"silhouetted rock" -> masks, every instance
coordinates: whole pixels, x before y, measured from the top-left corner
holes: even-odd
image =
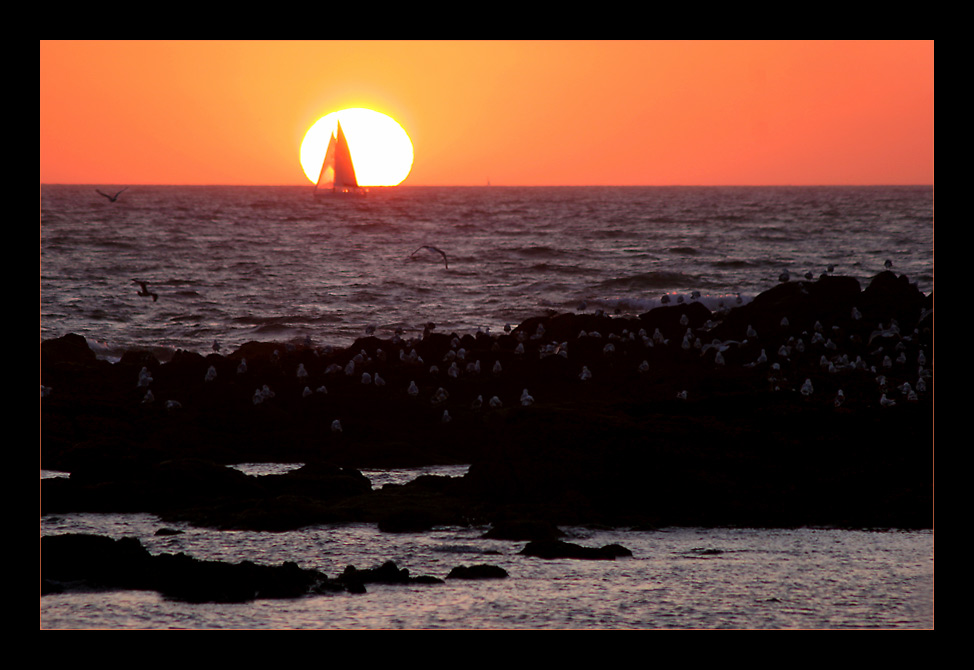
[[[252,342],[225,356],[179,351],[165,364],[136,352],[113,364],[94,358],[83,337],[69,336],[42,343],[41,384],[54,390],[41,398],[42,468],[70,472],[72,477],[42,481],[42,512],[141,511],[209,527],[281,530],[322,523],[371,522],[390,532],[418,532],[442,525],[490,524],[497,537],[550,540],[557,525],[597,523],[621,526],[705,525],[846,525],[928,527],[932,525],[933,302],[906,279],[884,271],[863,290],[853,278],[832,276],[777,284],[745,305],[711,311],[699,300],[661,307],[637,316],[554,314],[528,318],[506,335],[460,334],[429,330],[420,340],[361,338],[344,350]],[[361,469],[470,463],[463,478],[422,478],[407,485],[372,490]],[[287,475],[251,478],[224,466],[261,461],[305,464]]]
[[[358,569],[353,566],[347,566],[337,580],[354,592],[360,592],[365,585],[370,584],[402,585],[413,584],[436,584],[444,582],[439,578],[428,576],[412,577],[407,568],[400,568],[392,561],[388,561],[376,567],[367,569]]]
[[[236,564],[200,560],[181,554],[150,555],[136,538],[113,539],[94,535],[59,535],[43,537],[41,544],[41,565],[42,593],[56,592],[78,585],[89,588],[154,590],[169,598],[190,602],[243,602],[266,598],[294,598],[313,593],[344,591],[344,585],[316,571],[302,569],[292,562],[286,562],[279,566],[263,566],[246,561]]]
[[[520,540],[552,540],[564,535],[556,525],[548,521],[533,519],[525,519],[507,520],[501,519],[493,522],[491,529],[485,533],[483,537],[491,539],[498,539],[519,541]]]
[[[507,571],[500,567],[486,564],[469,566],[458,566],[453,568],[448,575],[447,579],[464,579],[468,580],[483,579],[499,579],[508,577]]]
[[[93,364],[96,360],[96,355],[89,347],[85,338],[76,334],[68,334],[61,337],[42,341],[41,346],[42,359],[49,365],[76,364]]]
[[[550,541],[536,541],[530,542],[519,552],[523,555],[547,559],[565,558],[595,560],[612,560],[618,557],[632,556],[631,551],[617,544],[612,544],[597,548],[591,547],[586,547],[572,543],[555,540]]]

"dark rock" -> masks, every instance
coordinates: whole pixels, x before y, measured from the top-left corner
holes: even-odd
[[[93,364],[96,360],[96,355],[89,347],[85,338],[76,334],[68,334],[58,338],[42,341],[41,346],[41,355],[43,360],[50,365],[75,364]]]
[[[453,568],[448,575],[447,579],[465,579],[469,580],[476,579],[497,579],[509,577],[507,571],[500,567],[486,564],[469,566],[458,566]]]
[[[685,303],[655,308],[639,316],[640,325],[651,334],[658,328],[663,335],[668,338],[682,337],[687,328],[695,329],[699,328],[713,316],[710,310],[700,302],[693,301]],[[686,317],[686,325],[680,322]]]
[[[910,332],[916,327],[925,304],[926,298],[919,290],[905,275],[896,275],[889,270],[875,276],[858,299],[857,304],[864,318],[874,323],[883,323],[888,326],[891,319],[895,319],[904,332]]]
[[[344,590],[344,585],[316,571],[302,569],[292,562],[286,562],[279,566],[265,566],[246,561],[236,564],[200,560],[181,554],[150,555],[136,538],[111,539],[106,537],[87,535],[43,536],[41,544],[41,575],[43,592],[58,592],[77,585],[87,588],[156,590],[166,597],[188,602],[243,602],[267,598],[294,598],[314,593]]]
[[[572,543],[554,540],[555,541],[538,541],[530,542],[519,552],[523,555],[549,559],[564,558],[598,560],[612,560],[618,557],[632,556],[631,551],[617,544],[611,544],[598,548],[586,547]]]
[[[484,538],[520,541],[525,540],[552,540],[562,536],[562,531],[555,525],[548,521],[527,519],[507,520],[500,519],[494,522],[490,530],[483,535]]]
[[[163,364],[135,351],[116,364],[96,360],[78,335],[42,343],[42,384],[54,390],[41,400],[42,468],[71,472],[71,477],[42,481],[42,512],[144,511],[172,520],[224,528],[279,530],[320,523],[371,522],[390,532],[423,531],[438,525],[490,524],[492,536],[549,541],[557,525],[586,524],[650,527],[670,525],[844,525],[932,527],[933,303],[904,277],[881,272],[863,292],[855,278],[831,277],[778,284],[745,305],[712,313],[698,301],[662,307],[636,317],[589,314],[550,314],[524,320],[511,335],[460,335],[429,330],[421,341],[362,338],[346,349],[317,350],[301,345],[249,343],[226,357],[180,351]],[[470,463],[463,478],[424,477],[406,485],[373,490],[360,469]],[[250,461],[305,463],[305,468],[278,477],[247,477],[223,466]],[[459,346],[481,369],[448,377],[446,356],[457,356]],[[362,385],[360,372],[381,376],[386,386]],[[364,350],[354,376],[344,375],[343,366]],[[149,386],[137,386],[142,366],[152,371]],[[657,327],[670,342],[648,342]],[[535,400],[530,406],[519,403],[525,388]],[[411,381],[420,389],[415,397],[404,392]],[[247,372],[236,373],[241,358],[247,358]],[[342,432],[330,430],[333,420],[340,419]],[[415,347],[424,364],[408,356]],[[211,365],[217,378],[203,379]],[[592,378],[579,378],[584,365]],[[503,406],[489,407],[493,395]]]
[[[368,569],[358,569],[353,566],[347,566],[342,574],[338,577],[338,581],[345,585],[351,590],[358,592],[365,584],[405,585],[412,584],[435,584],[443,581],[438,578],[427,576],[413,577],[406,568],[400,568],[392,561],[388,561],[376,567]]]

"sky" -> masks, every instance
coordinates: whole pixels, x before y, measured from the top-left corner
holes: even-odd
[[[347,107],[367,107],[392,117],[406,130],[414,145],[414,164],[403,185],[738,185],[933,184],[934,41],[40,41],[40,183],[288,185],[309,184],[298,159],[303,136],[319,117]]]

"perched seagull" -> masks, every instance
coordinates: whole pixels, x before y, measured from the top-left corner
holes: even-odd
[[[839,389],[834,400],[834,406],[839,407],[843,404],[845,400],[845,396],[843,390]]]
[[[128,189],[126,187],[121,190],[117,192],[113,195],[106,194],[100,190],[96,189],[96,192],[105,197],[111,202],[116,202],[121,193]]]
[[[813,387],[810,379],[806,378],[806,379],[800,390],[802,394],[807,397],[813,394]]]
[[[135,283],[141,286],[141,290],[136,294],[142,297],[152,297],[154,302],[158,300],[158,294],[149,291],[147,287],[147,282],[142,281],[138,280],[131,280]]]
[[[444,251],[434,246],[428,245],[423,245],[413,252],[410,256],[411,257],[421,250],[426,249],[433,252],[438,253],[442,256],[444,260],[445,268],[448,269],[448,261],[447,256]]]

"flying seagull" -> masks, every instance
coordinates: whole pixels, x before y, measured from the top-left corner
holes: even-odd
[[[448,269],[448,261],[445,252],[438,248],[434,246],[427,245],[423,245],[411,254],[410,257],[414,256],[418,252],[423,249],[426,249],[436,253],[438,253],[442,256],[444,260],[445,268]]]
[[[121,193],[128,189],[126,187],[112,195],[107,194],[96,188],[96,192],[105,197],[112,202],[116,202]]]
[[[141,285],[141,290],[136,294],[143,297],[152,297],[154,302],[158,300],[158,294],[151,292],[147,289],[147,283],[143,281],[135,280],[131,280],[135,283]]]

